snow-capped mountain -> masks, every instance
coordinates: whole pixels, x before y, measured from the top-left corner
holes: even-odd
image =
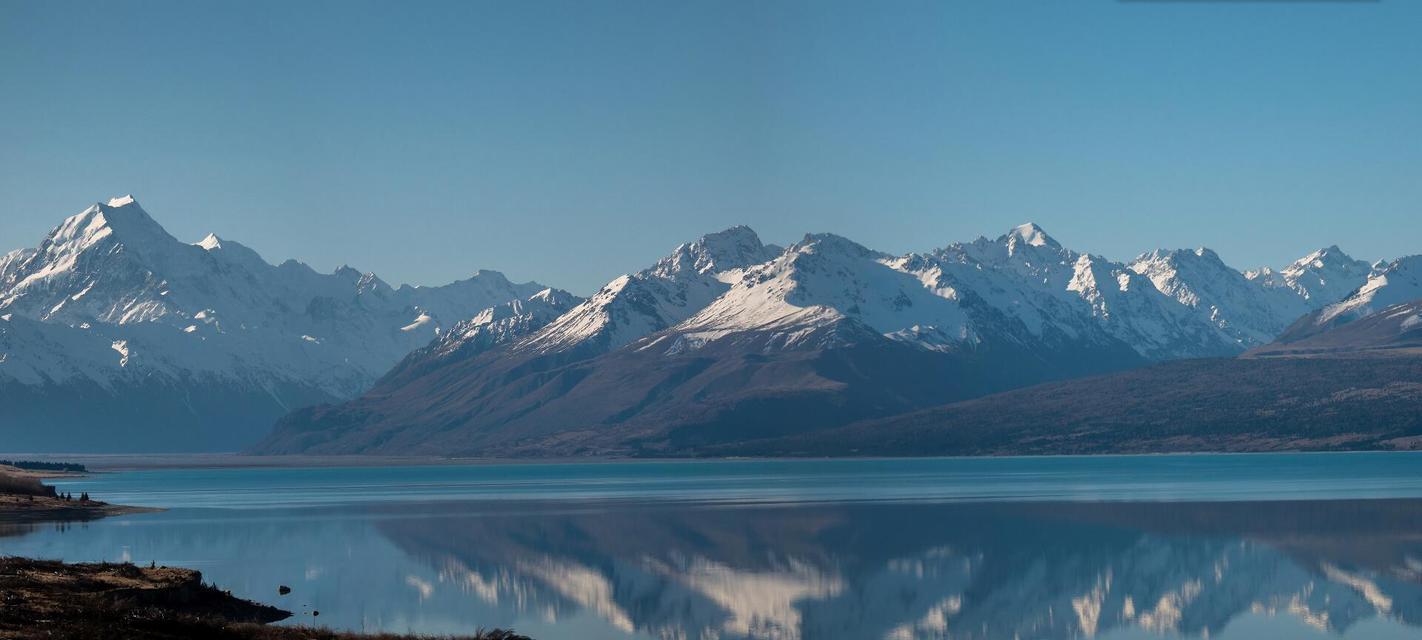
[[[1390,306],[1422,298],[1422,254],[1398,259],[1379,269],[1368,277],[1367,281],[1348,297],[1323,307],[1318,317],[1318,322],[1339,324],[1354,319],[1365,317]]]
[[[739,226],[682,245],[650,268],[614,279],[588,299],[535,335],[519,343],[515,350],[542,353],[559,352],[581,347],[605,352],[681,322],[724,294],[745,268],[771,259],[781,251],[779,247],[764,245],[749,227]]]
[[[811,235],[771,262],[750,269],[727,293],[673,330],[682,337],[678,348],[741,332],[775,329],[785,334],[850,318],[888,337],[934,350],[970,349],[992,335],[997,339],[1049,349],[1065,345],[1128,346],[1146,360],[1229,355],[1273,337],[1262,330],[1246,336],[1237,335],[1213,314],[1199,314],[1193,288],[1216,293],[1217,281],[1236,286],[1239,291],[1223,291],[1242,300],[1241,305],[1272,304],[1272,308],[1257,311],[1269,325],[1284,325],[1305,311],[1290,294],[1263,290],[1219,262],[1217,271],[1183,274],[1173,269],[1156,283],[1126,265],[1064,248],[1039,227],[1029,222],[992,241],[983,237],[972,243],[956,243],[930,253],[889,257],[833,235]],[[1163,265],[1179,261],[1169,256]]]
[[[1374,270],[1329,246],[1280,269],[1240,273],[1209,250],[1150,252],[1127,264],[1067,249],[1033,223],[998,236],[907,255],[887,255],[833,234],[813,234],[787,248],[764,244],[748,227],[735,227],[685,244],[644,270],[616,278],[587,299],[534,283],[516,284],[490,270],[442,287],[395,286],[346,266],[325,275],[293,260],[274,266],[242,244],[212,234],[190,245],[171,236],[129,196],[94,205],[60,224],[36,247],[0,255],[0,393],[19,399],[0,410],[0,424],[39,437],[32,424],[82,424],[92,440],[104,417],[166,425],[162,442],[182,448],[241,445],[281,414],[319,403],[342,402],[378,386],[355,403],[299,411],[266,446],[270,450],[301,450],[317,440],[327,450],[364,450],[375,440],[386,450],[483,451],[496,440],[503,451],[535,452],[549,437],[575,448],[589,443],[558,434],[598,426],[595,450],[622,451],[629,433],[655,433],[640,448],[678,447],[667,430],[694,426],[699,442],[755,435],[755,429],[813,429],[1040,382],[1174,359],[1232,355],[1266,343],[1311,309],[1328,323],[1372,312],[1421,288],[1407,259]],[[102,432],[104,446],[147,447],[154,429]],[[342,436],[327,438],[311,421],[340,424]],[[300,443],[282,439],[299,423]],[[439,423],[440,433],[420,435],[425,425]],[[182,441],[198,431],[213,438]],[[729,419],[740,426],[720,434]]]
[[[406,375],[405,363],[423,367],[452,358],[469,358],[502,345],[513,343],[534,333],[581,303],[585,300],[563,290],[547,288],[525,299],[517,299],[483,310],[472,318],[460,322],[441,334],[427,346],[413,352],[388,375],[393,376]]]
[[[614,279],[595,294],[538,329],[541,320],[521,323],[515,337],[464,350],[456,334],[410,356],[368,396],[352,403],[295,412],[257,450],[271,452],[451,452],[505,455],[573,455],[581,453],[669,453],[694,444],[782,434],[917,408],[1053,379],[1117,370],[1170,359],[1234,355],[1267,342],[1343,281],[1355,264],[1332,247],[1294,263],[1278,287],[1231,269],[1209,250],[1152,252],[1127,265],[1067,249],[1030,222],[997,238],[952,244],[935,251],[894,257],[831,234],[813,234],[785,249],[764,245],[749,228],[738,227],[685,244],[646,270]],[[455,333],[484,334],[473,324]]]
[[[1280,337],[1279,342],[1293,343],[1327,332],[1331,329],[1379,314],[1395,306],[1422,300],[1422,254],[1398,259],[1390,263],[1375,267],[1364,283],[1341,300],[1325,305],[1293,324]]]
[[[190,245],[169,235],[131,196],[96,204],[60,223],[36,248],[13,251],[0,260],[0,395],[26,398],[0,411],[0,422],[10,447],[81,447],[85,439],[58,437],[70,427],[128,449],[154,445],[180,448],[241,447],[266,430],[277,415],[312,402],[340,400],[359,394],[409,351],[427,344],[446,327],[511,300],[524,300],[547,288],[535,283],[514,284],[497,272],[483,271],[468,279],[440,287],[392,287],[374,275],[346,267],[325,275],[293,260],[274,267],[244,245],[212,235]],[[180,440],[153,442],[150,430],[103,424],[105,412],[144,422],[144,413],[167,424],[182,423],[188,429],[169,429]],[[164,396],[163,406],[118,410],[139,397]]]
[[[1226,265],[1215,252],[1206,248],[1192,250],[1153,251],[1140,256],[1131,262],[1130,269],[1149,279],[1157,289],[1196,312],[1198,318],[1215,326],[1242,348],[1268,343],[1295,319],[1308,311],[1310,307],[1299,291],[1283,287],[1269,287],[1248,278],[1242,273]]]
[[[957,288],[974,291],[986,304],[1018,319],[1033,336],[1057,332],[1056,341],[1103,343],[1103,334],[1126,344],[1148,361],[1220,355],[1238,350],[1228,338],[1209,325],[1197,321],[1188,311],[1126,265],[1095,256],[1064,248],[1035,224],[1026,224],[993,241],[981,238],[971,244],[954,244],[932,254],[941,279]]]
[[[723,294],[673,329],[679,349],[699,345],[728,335],[759,331],[775,333],[774,343],[786,347],[796,347],[797,341],[814,333],[808,330],[849,320],[867,325],[880,334],[897,336],[901,333],[916,341],[923,334],[933,334],[927,344],[950,345],[973,341],[967,314],[951,295],[940,295],[927,288],[912,274],[892,267],[892,256],[872,251],[847,239],[830,234],[810,235],[772,260],[749,269]]]
[[[1372,268],[1367,262],[1351,258],[1335,245],[1310,254],[1276,271],[1267,267],[1246,272],[1245,277],[1269,287],[1278,287],[1290,289],[1304,299],[1310,308],[1315,309],[1342,299],[1359,287],[1370,275]]]

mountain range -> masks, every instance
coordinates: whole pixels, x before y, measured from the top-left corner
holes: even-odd
[[[889,255],[832,234],[811,234],[787,248],[765,243],[748,227],[735,227],[683,244],[645,270],[617,277],[586,299],[536,283],[516,284],[492,270],[440,287],[393,286],[347,266],[325,275],[293,260],[274,266],[240,243],[212,235],[190,244],[169,236],[130,196],[94,205],[58,225],[38,246],[0,256],[0,433],[15,450],[249,450],[260,453],[353,453],[503,456],[760,454],[811,451],[852,454],[853,430],[899,416],[921,416],[938,408],[1033,393],[1032,384],[1075,384],[1183,367],[1268,367],[1277,381],[1307,355],[1355,353],[1364,341],[1374,353],[1405,354],[1416,339],[1416,313],[1398,310],[1422,297],[1418,256],[1371,265],[1328,246],[1279,269],[1235,270],[1209,249],[1150,251],[1124,263],[1065,248],[1035,224],[921,253]],[[1382,375],[1414,375],[1393,358]]]
[[[37,246],[0,256],[0,431],[9,450],[151,451],[156,450],[235,450],[249,445],[268,431],[274,419],[300,406],[356,397],[410,351],[427,344],[446,328],[510,301],[571,297],[536,283],[512,283],[499,272],[481,271],[469,278],[440,287],[392,287],[373,274],[345,267],[324,275],[295,260],[272,266],[245,245],[210,235],[195,243],[183,243],[166,232],[131,196],[96,204],[58,224]]]
[[[1148,252],[1125,264],[1064,248],[1037,225],[1025,224],[999,236],[908,255],[887,255],[833,234],[814,234],[787,248],[765,245],[747,228],[737,227],[690,242],[646,270],[616,278],[582,303],[539,328],[537,321],[468,347],[454,334],[410,355],[364,395],[347,403],[314,406],[291,413],[253,451],[260,453],[347,453],[512,456],[794,454],[806,448],[833,456],[856,452],[829,438],[843,427],[1058,380],[1095,376],[1181,360],[1226,360],[1266,345],[1306,317],[1322,317],[1372,287],[1395,293],[1401,262],[1373,267],[1329,246],[1278,270],[1237,271],[1208,249]],[[885,454],[914,453],[911,441]]]

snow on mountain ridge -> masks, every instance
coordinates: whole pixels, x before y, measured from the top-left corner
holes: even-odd
[[[895,334],[912,328],[957,340],[967,339],[967,317],[949,292],[936,292],[926,287],[915,275],[894,267],[892,257],[832,234],[808,235],[772,261],[750,268],[725,294],[676,327],[676,332],[700,344],[742,331],[786,331],[830,325],[848,318],[865,324],[881,334]]]
[[[716,272],[715,280],[731,285],[721,293],[714,287],[695,289],[701,295],[683,299],[663,288],[668,279],[712,273],[701,246],[737,244],[723,240],[754,235],[742,226],[683,245],[648,271],[614,280],[568,316],[554,321],[541,339],[569,348],[613,326],[617,334],[603,348],[614,348],[667,329],[681,337],[669,347],[678,353],[736,333],[764,331],[802,334],[805,330],[854,320],[887,337],[930,349],[969,348],[987,332],[1020,331],[1012,341],[1082,341],[1093,344],[1119,340],[1150,360],[1228,355],[1268,341],[1307,309],[1306,297],[1328,289],[1297,287],[1268,287],[1227,266],[1212,249],[1147,252],[1128,265],[1065,249],[1037,224],[1025,223],[996,238],[953,244],[930,253],[892,257],[832,234],[811,234],[773,259],[757,265]],[[1338,263],[1335,252],[1326,249],[1296,261],[1289,273],[1304,276],[1313,262]],[[619,299],[641,312],[624,314],[615,322],[607,313]],[[758,238],[736,263],[744,265],[760,253]],[[1021,322],[1021,330],[999,326],[1004,318]]]
[[[545,289],[536,283],[515,284],[493,271],[440,287],[391,287],[372,274],[321,274],[294,260],[274,267],[249,248],[211,233],[198,243],[184,244],[167,233],[130,195],[91,206],[54,227],[37,249],[11,252],[0,261],[0,312],[79,332],[103,333],[130,346],[129,368],[177,379],[196,374],[234,379],[244,384],[270,377],[314,385],[340,398],[359,392],[399,358],[433,338],[443,324],[465,319],[489,307]],[[0,375],[17,370],[24,349],[12,340],[15,350],[9,351]],[[46,367],[47,375],[77,376],[87,368]],[[103,384],[104,370],[90,368],[87,376]],[[46,328],[43,333],[52,343],[57,330]]]
[[[457,323],[423,350],[435,357],[446,357],[460,351],[467,353],[484,350],[522,338],[542,328],[583,301],[580,297],[559,289],[547,288],[524,299],[517,299],[483,310],[472,318]],[[418,351],[411,357],[419,357]]]
[[[498,357],[566,353],[595,356],[629,345],[653,355],[685,353],[732,336],[748,337],[716,353],[869,344],[885,353],[906,354],[903,344],[922,349],[925,362],[956,351],[1003,367],[1023,357],[1048,363],[1099,362],[1128,367],[1149,360],[1234,354],[1265,341],[1342,285],[1361,265],[1330,246],[1279,271],[1245,276],[1208,250],[1147,252],[1128,265],[1064,248],[1035,223],[1017,226],[993,240],[983,239],[895,257],[832,234],[810,234],[787,249],[764,244],[749,227],[735,227],[683,244],[645,270],[618,277],[586,300],[533,283],[514,283],[494,270],[439,287],[391,286],[376,275],[344,266],[326,275],[292,259],[273,266],[242,244],[211,234],[191,245],[172,238],[130,196],[95,205],[58,225],[37,249],[14,251],[0,260],[0,377],[38,386],[80,378],[114,389],[152,379],[180,390],[194,380],[267,394],[287,408],[291,386],[320,392],[305,403],[354,396],[400,361],[427,372],[405,356],[438,358],[499,347]],[[1360,292],[1372,296],[1354,306],[1369,309],[1405,291],[1409,270],[1399,261],[1378,272]],[[1041,367],[1065,376],[1080,371]]]
[[[1238,350],[1210,327],[1198,324],[1178,303],[1158,292],[1150,282],[1123,265],[1064,249],[1037,225],[1022,225],[993,241],[983,238],[968,244],[957,243],[933,252],[895,257],[876,252],[836,235],[811,235],[770,263],[749,269],[730,291],[673,330],[684,338],[672,348],[705,344],[730,335],[753,330],[802,335],[809,327],[825,327],[848,320],[862,323],[883,336],[931,350],[974,348],[988,333],[1020,345],[1034,343],[1054,349],[1071,342],[1104,346],[1117,339],[1151,359],[1223,354]]]
[[[615,349],[656,331],[661,331],[695,314],[726,291],[747,267],[767,261],[779,252],[779,247],[763,245],[758,236],[747,227],[739,226],[705,236],[691,243],[681,245],[650,268],[614,279],[593,295],[534,334],[516,343],[515,349],[541,353],[561,352],[580,347],[601,351]]]
[[[747,226],[739,225],[722,231],[706,235],[693,242],[680,245],[670,254],[660,260],[649,271],[659,277],[672,278],[682,274],[703,274],[729,271],[762,261],[769,255],[780,252],[779,247],[763,245],[756,233]]]
[[[1316,324],[1320,326],[1331,323],[1345,322],[1363,317],[1391,306],[1422,298],[1422,254],[1400,258],[1373,272],[1362,286],[1358,288],[1348,297],[1322,308],[1316,318]]]
[[[1130,263],[1130,269],[1148,278],[1157,289],[1195,311],[1201,318],[1217,327],[1243,348],[1269,342],[1294,320],[1308,311],[1308,305],[1292,290],[1266,287],[1225,264],[1214,251],[1203,247],[1195,250],[1158,250],[1142,254]]]
[[[1017,245],[1022,244],[1037,247],[1048,247],[1060,249],[1061,245],[1051,237],[1036,223],[1028,222],[1014,228],[1007,234],[999,238],[999,242],[1007,244],[1010,252],[1015,250]]]
[[[210,233],[194,245],[210,251],[222,248],[222,240],[214,233]]]
[[[1267,267],[1245,272],[1245,278],[1260,283],[1267,287],[1291,289],[1306,301],[1309,307],[1316,309],[1346,297],[1364,283],[1375,267],[1363,261],[1354,259],[1341,250],[1336,244],[1313,252],[1276,271]]]

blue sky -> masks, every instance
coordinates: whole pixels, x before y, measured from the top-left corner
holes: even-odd
[[[442,283],[487,267],[587,294],[618,273],[639,269],[684,240],[738,223],[750,224],[768,241],[791,243],[807,232],[834,231],[886,252],[924,250],[1035,220],[1066,245],[1123,260],[1150,248],[1210,246],[1237,268],[1283,263],[1332,242],[1367,260],[1422,252],[1422,3],[1124,3],[1105,0],[984,1],[452,2],[0,2],[0,250],[35,245],[50,226],[94,201],[130,192],[175,235],[194,242],[210,231],[244,242],[274,262],[292,256],[326,271],[346,262],[395,282]]]

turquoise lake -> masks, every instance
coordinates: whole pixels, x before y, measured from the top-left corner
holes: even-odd
[[[234,594],[294,611],[290,624],[320,624],[349,630],[454,633],[497,627],[513,628],[540,640],[648,638],[722,639],[1105,638],[1422,638],[1422,453],[1343,453],[961,459],[623,462],[362,467],[176,468],[117,471],[54,483],[111,502],[168,509],[83,523],[0,528],[0,553],[76,561],[121,560],[192,567]]]

